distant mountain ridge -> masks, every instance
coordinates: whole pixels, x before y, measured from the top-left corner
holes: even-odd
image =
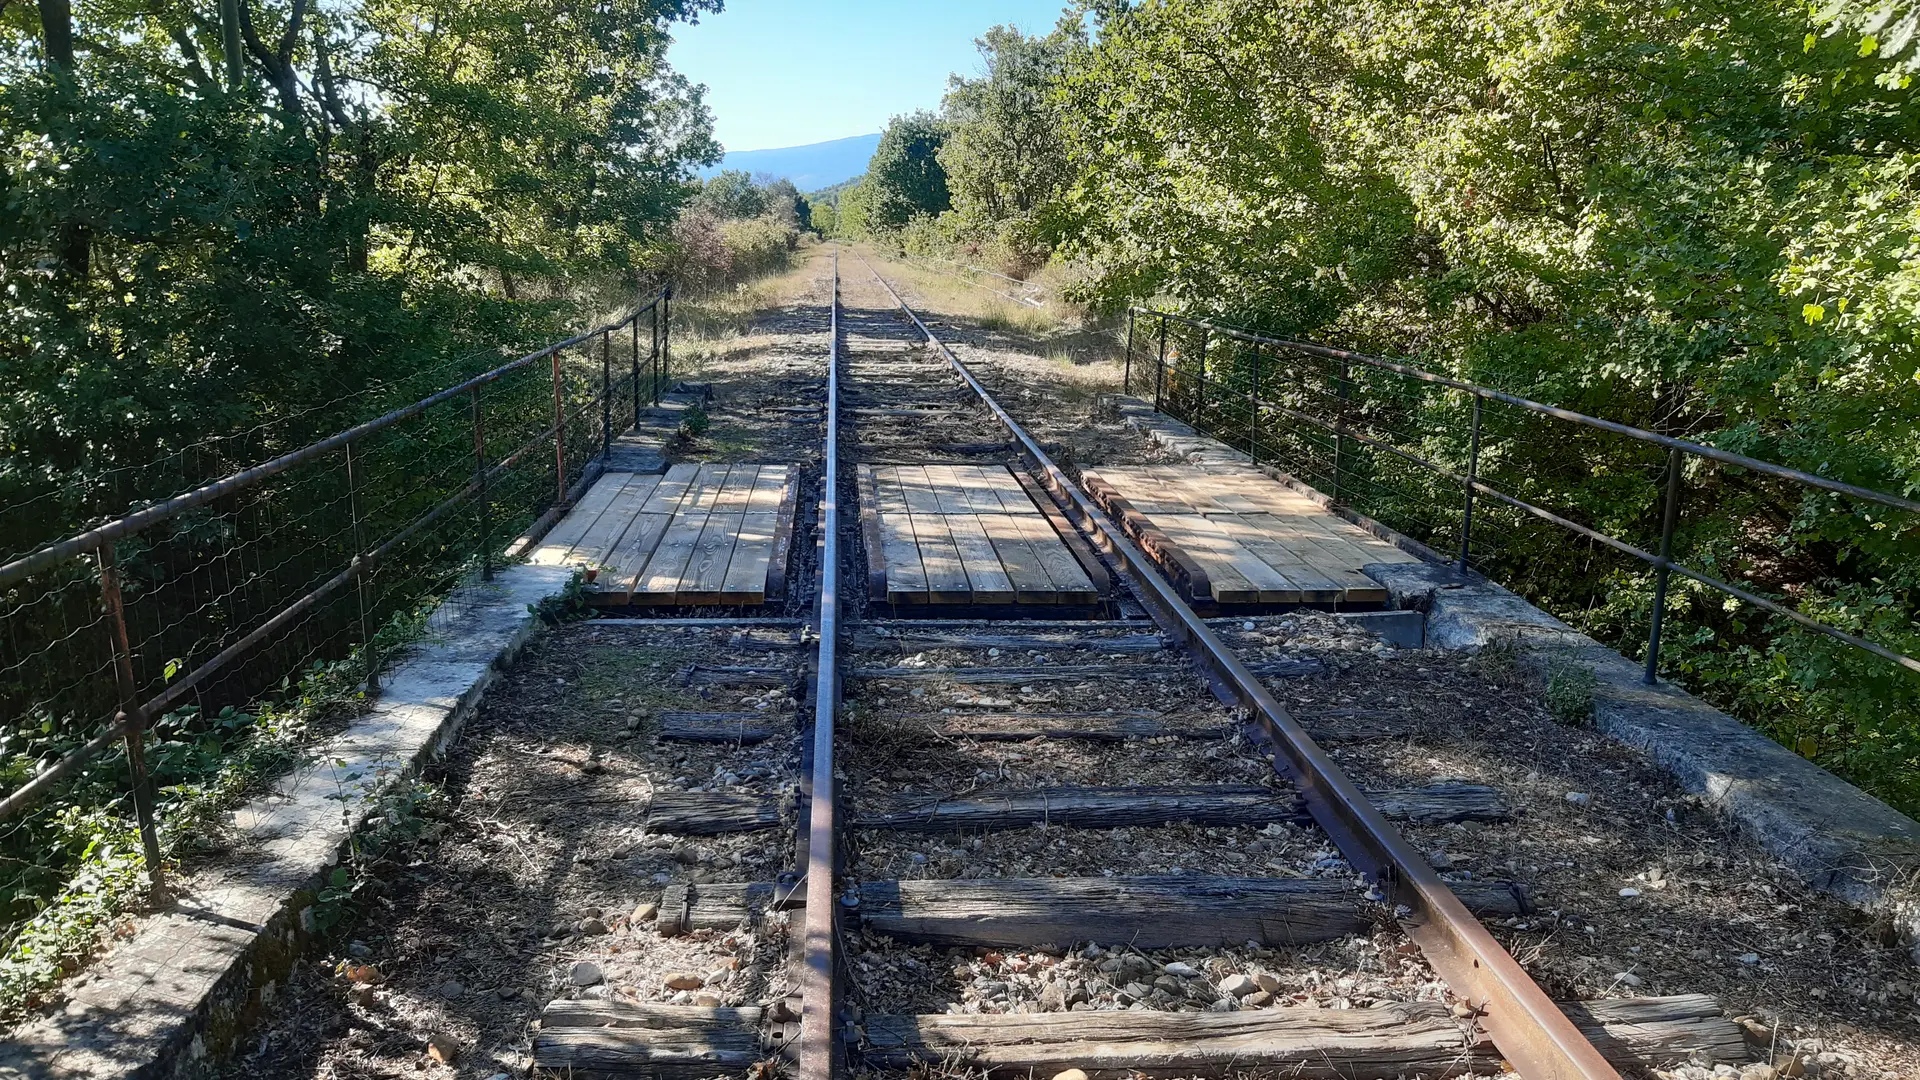
[[[721,164],[701,170],[699,174],[703,179],[716,174],[724,169],[745,171],[751,174],[765,173],[789,179],[803,192],[829,187],[864,173],[881,136],[874,133],[792,147],[727,152]]]

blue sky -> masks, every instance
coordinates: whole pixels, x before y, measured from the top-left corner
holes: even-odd
[[[1010,23],[1029,33],[1050,31],[1068,0],[905,0],[728,0],[722,13],[703,17],[699,25],[675,27],[669,61],[690,79],[707,85],[719,139],[728,151],[799,145],[879,131],[893,114],[937,106],[949,73],[975,74],[980,64],[972,41],[993,24]]]

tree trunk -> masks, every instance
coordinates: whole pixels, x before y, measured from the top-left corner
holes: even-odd
[[[71,0],[41,0],[39,7],[48,69],[65,94],[72,94],[76,69],[73,36]],[[90,230],[84,222],[68,221],[58,226],[54,246],[54,254],[62,276],[74,281],[85,281],[89,275],[90,252]],[[70,127],[72,118],[70,112],[58,118],[62,127]],[[57,141],[67,142],[70,132],[55,132]]]

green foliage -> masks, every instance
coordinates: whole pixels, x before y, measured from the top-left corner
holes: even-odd
[[[938,156],[946,137],[945,126],[937,115],[923,111],[892,118],[883,134],[861,183],[847,194],[847,199],[860,201],[865,228],[887,230],[901,228],[917,215],[938,215],[951,206],[946,175]]]
[[[705,435],[711,426],[711,419],[702,403],[696,402],[685,411],[680,426],[680,431],[683,436],[690,439],[697,439]]]
[[[767,211],[769,204],[769,192],[754,183],[749,174],[741,170],[724,170],[707,181],[692,204],[723,219],[740,219],[756,217]]]
[[[952,193],[951,230],[962,243],[995,246],[993,261],[1012,274],[1026,275],[1043,265],[1060,235],[1058,200],[1075,176],[1064,135],[1065,118],[1057,89],[1072,58],[1087,49],[1087,37],[1080,19],[1067,17],[1050,36],[1028,38],[1011,26],[996,26],[976,42],[987,72],[977,79],[952,77],[941,109],[948,137],[937,154]]]
[[[449,6],[386,0],[315,6],[302,0],[244,0],[242,78],[229,86],[212,9],[161,1],[77,7],[69,58],[31,6],[0,4],[0,498],[0,546],[6,557],[281,453],[475,374],[629,296],[674,253],[669,229],[692,194],[692,167],[719,157],[701,95],[664,62],[670,23],[718,8],[717,0],[620,0],[577,10],[515,0]],[[135,636],[136,678],[144,689],[192,667],[346,565],[353,549],[342,463],[338,456],[118,544]],[[195,693],[206,705],[160,717],[149,736],[166,852],[181,855],[211,815],[287,762],[303,731],[353,710],[370,657],[349,654],[359,623],[338,597]],[[109,752],[14,824],[0,846],[1,1010],[20,1007],[89,951],[109,918],[132,896],[139,846],[128,839],[127,764]],[[0,614],[14,631],[0,647],[0,781],[10,789],[96,731],[115,703],[105,658],[96,569],[78,561],[0,594]],[[370,535],[386,538],[471,475],[472,430],[438,413],[355,445]],[[459,513],[388,553],[373,586],[372,624],[448,587],[484,541]],[[531,380],[517,377],[488,388],[488,434],[498,454],[547,414]],[[510,476],[494,492],[496,529],[530,517],[536,501]]]
[[[588,602],[584,572],[575,572],[559,592],[545,597],[536,604],[529,605],[528,612],[541,619],[544,624],[550,627],[556,627],[568,622],[578,621],[593,617],[593,609]]]
[[[1413,6],[1376,0],[1153,0],[1099,8],[1094,44],[1071,54],[1058,85],[1074,177],[1060,208],[1062,251],[1083,265],[1079,297],[1105,310],[1146,299],[1273,331],[1418,358],[1423,365],[1613,420],[1708,442],[1863,486],[1910,495],[1920,488],[1920,109],[1914,104],[1911,8],[1831,8],[1815,17],[1800,3],[1438,2]],[[1920,679],[1703,589],[1678,588],[1666,654],[1668,671],[1795,746],[1910,808],[1920,804]],[[1689,469],[1678,552],[1691,566],[1750,586],[1819,619],[1911,653],[1920,601],[1920,526],[1905,517],[1697,463]],[[1521,415],[1494,414],[1482,471],[1494,485],[1649,549],[1659,541],[1661,453]],[[1482,566],[1629,653],[1642,647],[1651,605],[1648,570],[1568,542],[1567,533],[1484,503]],[[1448,546],[1457,489],[1386,455],[1352,454],[1345,494],[1365,511]],[[1427,459],[1463,465],[1464,402],[1362,375],[1369,420]],[[1250,359],[1225,346],[1206,355],[1210,379],[1246,386]],[[1276,436],[1284,468],[1325,469],[1309,442]]]
[[[1570,725],[1583,726],[1591,722],[1594,708],[1593,693],[1597,685],[1597,678],[1592,668],[1569,659],[1556,657],[1549,662],[1545,690],[1546,703],[1549,711],[1562,722]]]

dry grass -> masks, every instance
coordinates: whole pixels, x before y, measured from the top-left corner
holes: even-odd
[[[1056,299],[1053,289],[1041,309],[1023,305],[946,273],[896,260],[858,245],[852,249],[869,260],[923,317],[943,324],[934,331],[952,346],[969,346],[994,351],[997,363],[1008,364],[1018,380],[1044,382],[1054,391],[1080,400],[1120,390],[1122,381],[1121,343],[1112,325],[1088,318],[1083,312]],[[857,264],[843,265],[843,275],[850,277],[865,272]]]
[[[819,245],[807,245],[794,254],[789,270],[700,296],[676,297],[672,307],[673,349],[677,371],[699,378],[714,358],[734,354],[755,345],[756,326],[770,310],[778,309],[804,294],[820,273],[817,264],[827,257],[828,249]]]

